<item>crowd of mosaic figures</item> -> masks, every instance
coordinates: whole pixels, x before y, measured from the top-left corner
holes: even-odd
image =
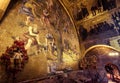
[[[79,32],[82,38],[82,40],[85,40],[88,36],[89,34],[89,36],[101,34],[102,33],[109,30],[113,30],[115,27],[116,26],[112,23],[109,23],[105,21],[103,22],[101,22],[92,26],[90,26],[90,30],[88,31],[86,31],[88,30],[83,27],[79,29]]]
[[[90,36],[93,35],[97,35],[109,30],[113,30],[114,28],[114,24],[113,23],[109,23],[105,21],[103,22],[101,22],[92,26],[90,26],[90,30],[88,32],[87,29],[83,28],[85,27],[80,27],[79,31],[81,36],[82,36],[82,39],[85,40],[89,34]]]
[[[119,36],[120,32],[120,10],[118,7],[118,10],[114,11],[111,15],[112,22],[111,23],[106,21],[101,22],[89,27],[91,29],[89,31],[85,28],[82,26],[81,25],[79,29],[80,35],[81,35],[83,40],[85,40],[86,39],[88,35],[97,35],[102,33],[106,31],[113,30],[113,29],[117,31],[116,32]]]
[[[120,34],[120,9],[118,9],[118,10],[112,13],[111,16],[114,23],[114,24],[118,30]]]
[[[97,15],[97,13],[101,13],[103,11],[109,10],[108,11],[112,9],[117,7],[116,2],[116,0],[108,0],[110,1],[106,0],[97,0],[96,3],[97,4],[92,5],[90,10],[91,12],[89,12],[88,8],[87,10],[87,5],[85,5],[81,3],[80,7],[78,7],[76,11],[73,11],[75,21],[76,20],[83,20],[81,19],[85,18],[91,14],[89,13],[92,13],[93,16]]]

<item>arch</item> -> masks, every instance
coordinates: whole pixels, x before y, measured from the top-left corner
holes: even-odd
[[[120,50],[117,49],[111,46],[105,45],[95,45],[93,46],[88,48],[84,53],[82,57],[83,58],[87,53],[96,48],[98,48],[102,47],[114,50],[120,52]]]
[[[120,64],[119,61],[120,54],[119,56],[120,52],[120,50],[117,49],[113,47],[106,45],[96,45],[94,46],[93,46],[87,49],[80,60],[79,61],[79,68],[82,68],[83,65],[84,68],[88,68],[94,66],[95,67],[104,68],[102,66],[106,64],[107,63],[111,62],[118,65]],[[117,52],[117,56],[116,54]]]

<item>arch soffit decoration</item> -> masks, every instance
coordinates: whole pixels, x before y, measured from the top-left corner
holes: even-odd
[[[70,19],[71,23],[72,21],[73,27],[77,36],[77,39],[79,43],[78,43],[79,45],[80,59],[82,56],[82,49],[83,51],[82,47],[83,48],[81,44],[80,43],[82,41],[77,30],[77,26],[75,21],[73,17],[73,14],[72,16],[69,10],[64,3],[63,0],[58,0],[61,5],[62,5]]]

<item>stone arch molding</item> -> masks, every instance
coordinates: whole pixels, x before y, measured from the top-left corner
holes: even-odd
[[[111,46],[105,45],[95,45],[90,47],[84,52],[83,57],[89,52],[94,49],[99,48],[103,48],[110,49],[115,51],[120,52],[120,50],[115,48]]]
[[[109,63],[113,63],[117,65],[118,65],[119,68],[120,62],[119,63],[120,57],[120,50],[110,46],[106,45],[95,45],[87,49],[80,60],[79,66],[81,67],[79,68],[84,68],[95,67],[99,70],[105,69],[104,68],[105,64]]]

